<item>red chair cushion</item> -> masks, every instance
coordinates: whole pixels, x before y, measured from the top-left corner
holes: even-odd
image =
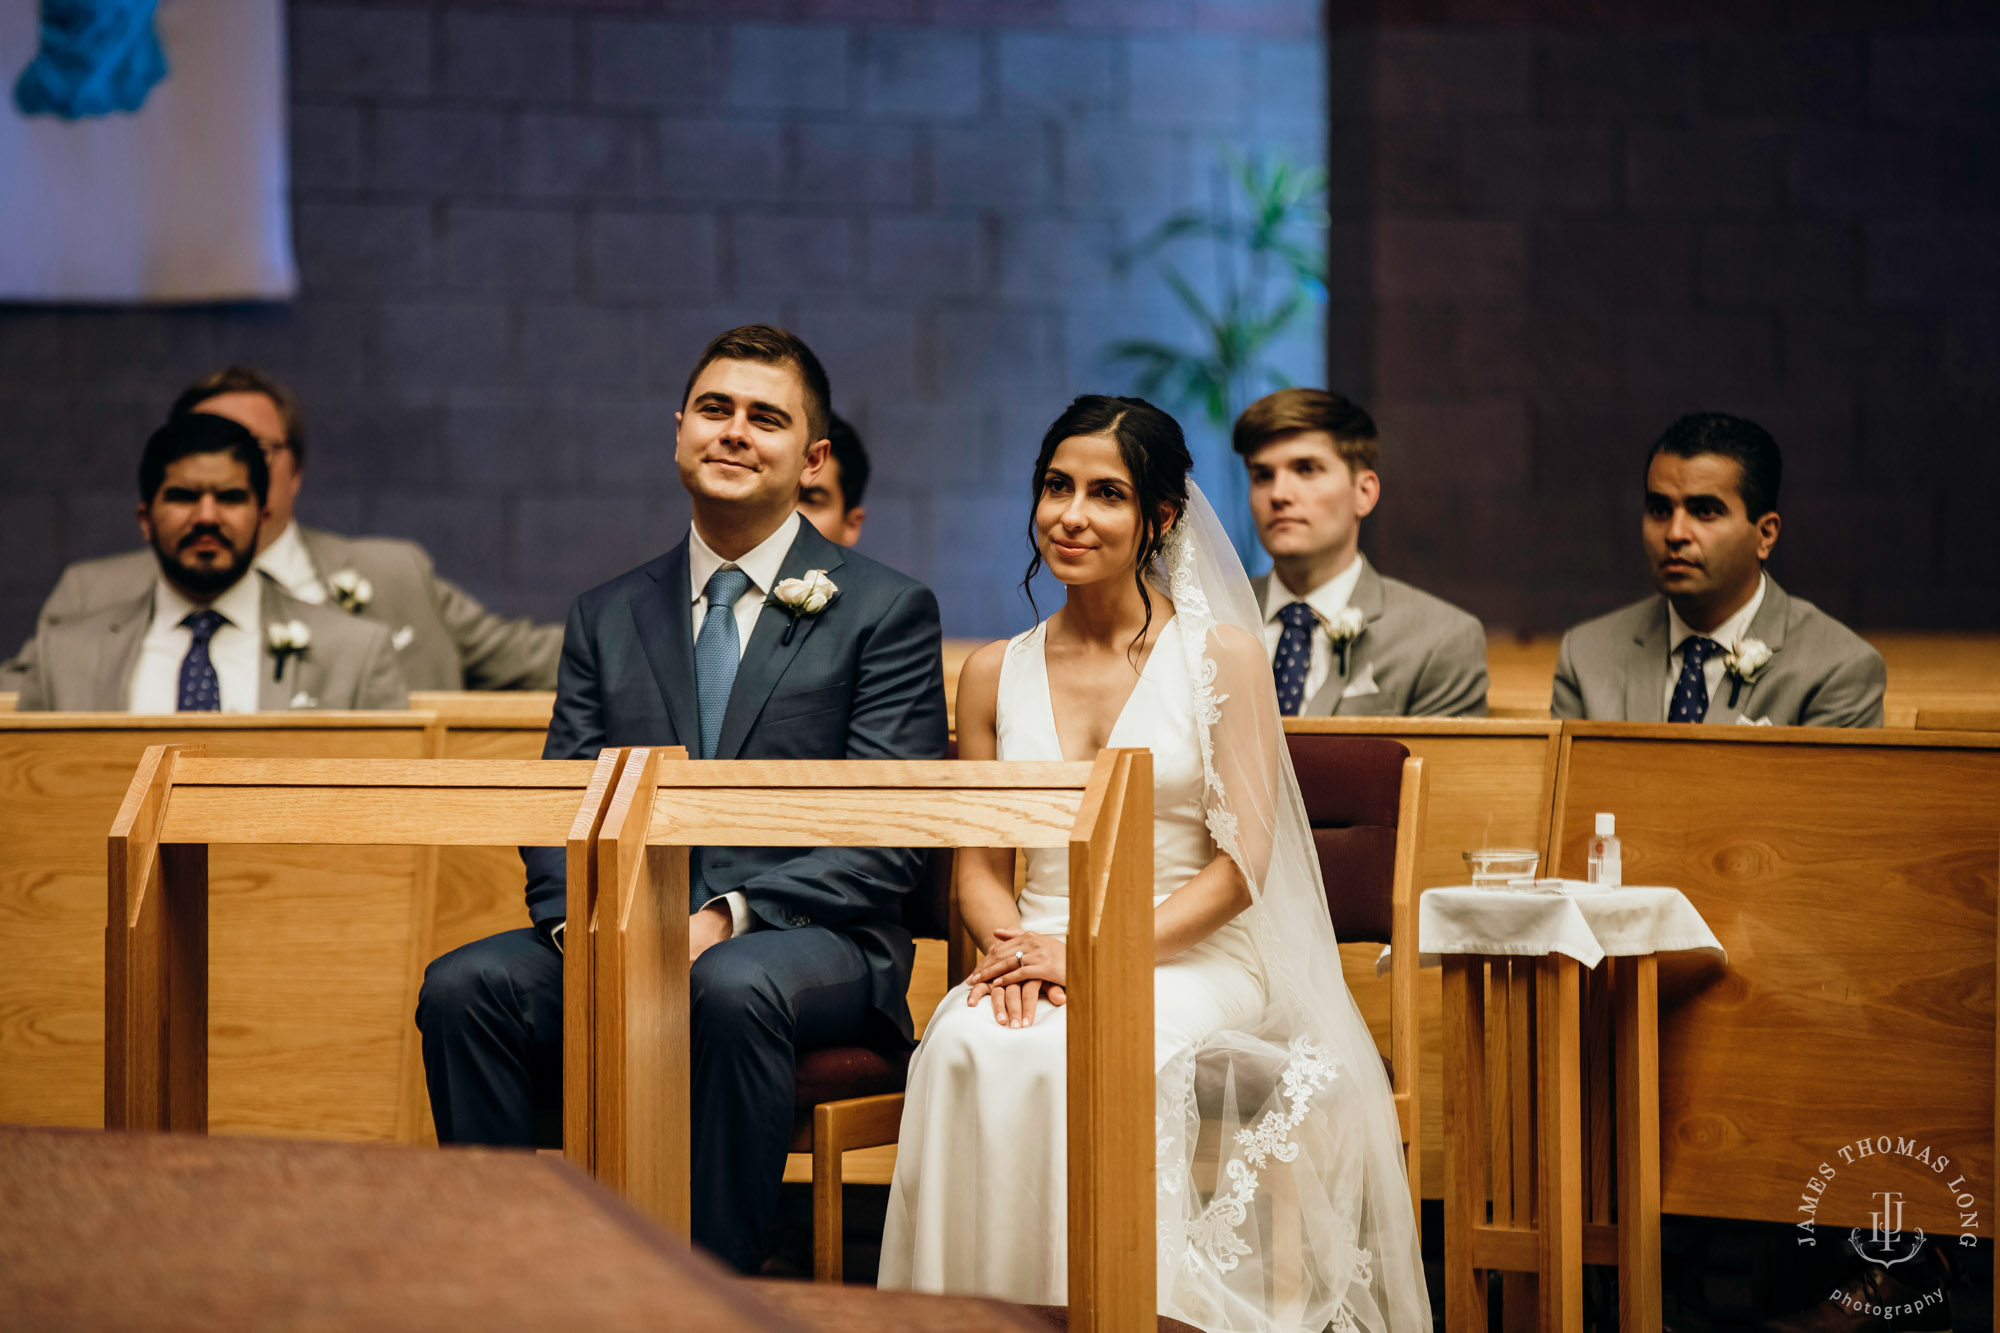
[[[854,1046],[816,1049],[799,1053],[796,1065],[795,1107],[805,1111],[821,1103],[901,1091],[906,1083],[909,1053],[890,1055],[865,1047]]]
[[[1390,943],[1391,936],[1395,846],[1401,794],[1402,766],[1409,752],[1401,743],[1384,738],[1317,734],[1287,734],[1287,740],[1319,858],[1327,901],[1337,937],[1343,941]]]

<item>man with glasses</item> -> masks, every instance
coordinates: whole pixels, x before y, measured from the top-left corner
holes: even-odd
[[[305,431],[297,400],[287,388],[255,369],[234,365],[201,378],[178,394],[169,417],[214,413],[249,429],[263,448],[269,472],[268,505],[254,565],[298,601],[335,607],[388,628],[402,674],[411,690],[553,689],[563,627],[498,616],[435,571],[429,555],[413,542],[382,538],[350,538],[299,525],[293,511],[303,484]],[[144,550],[74,563],[65,570],[37,618],[38,631],[137,598],[154,580],[154,556]],[[0,691],[18,690],[33,670],[33,639],[14,660],[0,664]]]

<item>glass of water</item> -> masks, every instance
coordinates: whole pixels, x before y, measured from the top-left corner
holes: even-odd
[[[1514,879],[1534,879],[1539,863],[1539,853],[1533,849],[1519,848],[1486,848],[1462,852],[1462,856],[1470,873],[1472,886],[1481,888],[1506,889]]]

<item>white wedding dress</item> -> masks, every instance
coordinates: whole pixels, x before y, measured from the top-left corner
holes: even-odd
[[[941,1001],[913,1058],[882,1251],[880,1285],[939,1292],[974,1293],[1027,1303],[1063,1305],[1067,1301],[1065,1092],[1066,1010],[1040,1000],[1033,1025],[1013,1030],[999,1024],[989,1002],[968,1007],[962,982]],[[1203,773],[1178,616],[1163,626],[1134,690],[1109,735],[1108,746],[1152,751],[1155,783],[1155,904],[1200,872],[1216,855],[1202,809]],[[1241,917],[1155,970],[1156,1070],[1224,1028],[1251,1026],[1266,1002],[1255,946]],[[1010,641],[1001,667],[996,716],[999,760],[1062,762],[1048,685],[1045,623]],[[1070,906],[1066,847],[1028,851],[1026,883],[1019,904],[1024,928],[1048,935],[1067,935]]]
[[[1159,590],[1154,616],[1170,614],[1107,743],[1152,751],[1155,786],[1155,904],[1179,888],[1224,850],[1244,874],[1253,905],[1202,942],[1155,967],[1156,1255],[1160,1312],[1217,1333],[1428,1333],[1431,1321],[1393,1102],[1377,1046],[1345,986],[1315,846],[1282,733],[1258,600],[1211,507],[1194,487],[1150,577]],[[1066,1011],[1042,1001],[1029,1028],[1003,1028],[987,1003],[968,1007],[962,984],[943,998],[912,1060],[879,1272],[882,1286],[1066,1304]],[[1060,761],[1040,625],[1008,643],[997,686],[997,757],[1007,761]],[[1027,929],[1066,935],[1069,909],[1066,848],[1031,852],[1020,912]]]

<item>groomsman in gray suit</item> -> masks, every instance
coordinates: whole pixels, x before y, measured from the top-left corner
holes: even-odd
[[[1771,435],[1751,421],[1719,413],[1701,413],[1677,419],[1651,449],[1646,469],[1643,540],[1658,595],[1571,629],[1564,637],[1553,691],[1552,714],[1561,719],[1875,727],[1882,726],[1885,665],[1877,650],[1810,603],[1790,596],[1762,569],[1778,539],[1781,454]]]
[[[1359,551],[1360,524],[1380,499],[1376,424],[1360,406],[1324,390],[1289,387],[1251,404],[1234,426],[1233,446],[1250,472],[1250,501],[1260,540],[1273,559],[1273,573],[1252,581],[1265,616],[1267,648],[1272,655],[1280,709],[1285,715],[1392,716],[1485,716],[1488,684],[1483,627],[1475,617],[1423,591],[1378,573]]]
[[[338,609],[387,629],[409,688],[427,690],[494,689],[554,689],[562,627],[500,617],[435,572],[429,555],[413,542],[382,538],[351,538],[301,526],[293,517],[303,478],[306,433],[297,401],[287,388],[254,369],[230,367],[204,377],[179,394],[170,415],[217,414],[246,427],[262,444],[271,479],[269,505],[255,566],[297,600]],[[144,550],[74,563],[65,570],[37,618],[42,629],[136,599],[153,582],[154,557]],[[15,689],[34,669],[32,640],[14,660],[0,664],[0,691]]]
[[[149,547],[153,576],[135,596],[91,613],[42,626],[33,642],[18,704],[22,711],[247,712],[294,709],[399,709],[407,706],[406,690],[388,630],[330,608],[297,601],[252,566],[270,483],[263,450],[251,431],[219,415],[193,414],[172,418],[149,439],[140,464],[138,522]]]

